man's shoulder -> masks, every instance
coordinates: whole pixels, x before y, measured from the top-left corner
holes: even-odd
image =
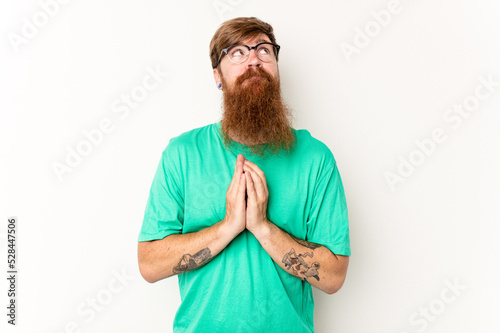
[[[321,159],[327,164],[334,164],[335,162],[334,156],[330,148],[322,141],[311,134],[309,130],[305,129],[294,129],[296,134],[297,146],[298,151],[302,154],[306,155],[312,159]]]
[[[182,132],[179,134],[171,138],[166,149],[177,149],[194,147],[201,144],[205,142],[215,135],[216,135],[214,127],[217,123],[210,124]]]
[[[172,138],[172,140],[180,142],[184,142],[188,143],[194,140],[196,140],[200,138],[200,136],[205,136],[209,135],[214,134],[213,127],[217,123],[214,123],[199,127],[183,132],[180,134]]]

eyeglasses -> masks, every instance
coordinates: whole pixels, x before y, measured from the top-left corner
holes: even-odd
[[[218,66],[224,53],[226,54],[231,62],[238,64],[244,63],[249,57],[251,49],[254,49],[258,58],[264,62],[270,62],[277,58],[280,49],[279,45],[268,42],[262,42],[252,47],[245,45],[234,44],[226,48],[222,49],[221,53],[217,62],[214,68]]]

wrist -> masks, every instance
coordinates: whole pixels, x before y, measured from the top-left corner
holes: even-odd
[[[236,237],[241,231],[242,230],[237,230],[225,217],[223,220],[219,222],[220,225],[218,229],[218,237],[224,239],[226,239],[230,241]]]
[[[267,242],[270,236],[272,222],[271,222],[266,218],[263,222],[260,223],[254,228],[248,230],[262,243],[263,242]]]

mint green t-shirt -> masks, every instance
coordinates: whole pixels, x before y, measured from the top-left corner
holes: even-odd
[[[334,156],[326,145],[311,136],[307,130],[293,130],[296,140],[295,146],[289,155],[260,157],[251,155],[244,145],[234,142],[234,146],[229,150],[224,147],[220,122],[189,131],[171,139],[162,154],[151,188],[139,237],[139,242],[161,239],[169,235],[196,232],[220,222],[225,216],[226,193],[234,172],[237,155],[241,153],[260,168],[265,174],[269,193],[267,216],[270,221],[297,238],[324,245],[335,254],[350,256],[350,246],[347,207],[342,183]],[[229,243],[226,248],[204,266],[178,275],[181,303],[174,320],[174,332],[314,332],[313,317],[314,303],[311,285],[287,272],[276,264],[252,234],[245,230]]]

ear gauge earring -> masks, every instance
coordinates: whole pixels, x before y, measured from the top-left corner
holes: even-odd
[[[218,85],[218,89],[220,89],[222,85],[222,83],[219,83]]]

